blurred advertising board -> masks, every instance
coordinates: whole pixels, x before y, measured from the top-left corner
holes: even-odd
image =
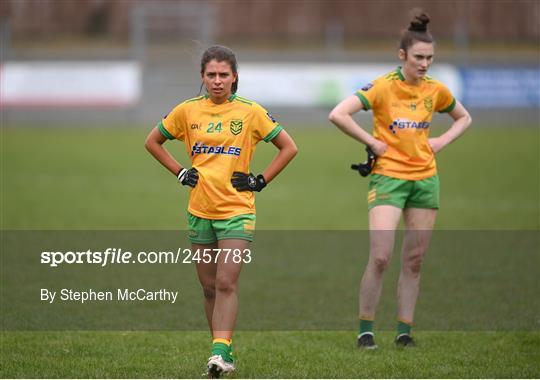
[[[121,107],[133,105],[139,101],[141,94],[141,71],[138,63],[129,61],[63,62],[55,62],[36,61],[32,62],[7,62],[0,67],[0,106],[29,107]]]
[[[464,92],[463,102],[470,107],[487,108],[513,108],[540,107],[540,70],[538,67],[512,68],[497,68],[483,67],[475,68],[461,68],[461,74],[465,85]]]
[[[84,61],[76,62],[60,61],[56,62],[37,61],[33,62],[7,62],[0,67],[0,106],[29,107],[49,107],[58,108],[81,107],[96,107],[119,108],[140,104],[142,100],[142,67],[135,61]],[[268,107],[274,106],[297,107],[331,107],[378,77],[395,70],[397,66],[392,64],[283,63],[268,63],[250,62],[239,65],[240,95],[254,100]],[[536,67],[462,67],[438,63],[430,69],[430,76],[444,83],[459,100],[469,107],[478,108],[538,108],[540,104],[540,69]],[[145,81],[145,92],[156,92],[156,81]],[[157,75],[148,71],[145,75]],[[177,84],[170,82],[176,88]],[[169,101],[164,97],[163,102]]]

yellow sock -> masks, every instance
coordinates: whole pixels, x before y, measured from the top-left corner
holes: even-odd
[[[213,340],[213,344],[218,343],[222,343],[227,345],[230,346],[232,342],[232,338],[231,340],[222,338],[214,338]]]

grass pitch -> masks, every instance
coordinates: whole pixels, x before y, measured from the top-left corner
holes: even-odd
[[[540,378],[540,347],[538,291],[538,251],[516,261],[516,255],[510,250],[498,253],[483,266],[481,257],[459,260],[428,258],[432,271],[424,273],[425,284],[435,284],[419,296],[419,320],[427,318],[415,333],[420,346],[412,350],[397,350],[392,346],[393,332],[387,330],[376,335],[380,350],[374,352],[360,352],[355,349],[354,312],[356,305],[351,302],[351,331],[240,331],[235,335],[238,377],[317,377],[340,378],[370,377],[501,378]],[[186,191],[146,153],[142,145],[147,131],[121,128],[67,129],[7,128],[2,131],[2,229],[185,229]],[[438,230],[539,230],[539,133],[538,128],[474,128],[440,154],[438,161],[441,184],[441,204],[437,225]],[[0,377],[52,377],[200,377],[209,352],[210,337],[203,331],[1,331]],[[366,196],[367,182],[349,169],[350,163],[363,160],[365,155],[360,146],[329,126],[321,129],[290,129],[300,149],[297,159],[265,191],[257,195],[258,229],[273,230],[314,229],[318,230],[363,229],[367,227]],[[471,331],[465,318],[462,329],[429,331],[430,300],[440,300],[439,307],[448,307],[448,316],[437,314],[441,323],[458,315],[469,316],[475,331]],[[260,143],[252,168],[253,172],[260,172],[275,153],[272,145]],[[396,293],[392,285],[386,287],[381,302],[381,308],[393,308]],[[502,312],[493,315],[494,324],[469,312],[494,307]],[[492,289],[483,295],[482,303],[472,303],[465,298],[481,286]],[[184,148],[178,143],[168,143],[181,162],[186,162]],[[513,293],[518,300],[524,294],[528,296],[507,310],[505,302]],[[247,272],[241,283],[241,289],[250,289],[250,277]],[[472,266],[486,268],[480,275],[464,271]],[[272,275],[287,277],[275,266]],[[462,274],[452,287],[452,273]],[[433,281],[434,272],[444,277],[444,281]],[[390,272],[386,279],[395,283],[395,272]],[[360,259],[356,265],[360,279],[362,267]],[[357,281],[349,285],[356,295]],[[203,315],[201,308],[192,312]],[[246,306],[250,299],[240,299]]]
[[[396,349],[392,344],[393,333],[377,334],[379,349],[375,351],[360,351],[355,348],[354,335],[350,332],[265,332],[237,332],[236,339],[237,373],[232,377],[243,378],[537,378],[540,372],[540,334],[535,332],[420,332],[416,334],[420,346],[413,349]],[[4,334],[3,341],[2,366],[0,374],[3,378],[33,377],[65,378],[200,378],[209,352],[209,335],[205,332],[21,332]]]
[[[139,129],[28,129],[7,128],[3,132],[2,162],[3,229],[181,229],[186,227],[185,215],[187,191],[176,184],[176,179],[156,162],[142,147],[147,131]],[[535,127],[503,129],[473,127],[464,136],[439,154],[438,161],[441,184],[441,208],[437,223],[438,229],[539,229],[539,130]],[[258,219],[258,229],[365,229],[367,225],[367,181],[349,169],[349,164],[365,160],[364,148],[328,125],[324,128],[289,130],[299,146],[299,154],[289,167],[257,197]],[[259,143],[251,171],[260,173],[276,152],[272,144]],[[183,143],[170,142],[165,145],[187,166],[187,160]]]

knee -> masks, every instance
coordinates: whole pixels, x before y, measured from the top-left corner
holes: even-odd
[[[372,260],[373,266],[378,273],[382,273],[388,268],[390,261],[390,257],[387,255],[374,255]]]
[[[403,261],[403,269],[408,272],[414,275],[419,275],[421,268],[423,260],[424,254],[424,250],[419,249],[411,253],[407,259]]]
[[[215,299],[216,290],[215,285],[214,283],[210,284],[206,284],[202,286],[203,290],[204,298],[208,300],[212,300]]]
[[[228,294],[235,293],[237,288],[236,283],[226,277],[218,277],[216,280],[215,288],[217,292],[222,293]]]

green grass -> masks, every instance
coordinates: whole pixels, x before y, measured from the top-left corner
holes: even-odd
[[[377,336],[379,349],[373,352],[359,351],[355,348],[354,334],[350,332],[237,332],[236,352],[238,371],[234,377],[243,378],[493,378],[537,378],[540,374],[540,333],[526,332],[418,332],[419,347],[400,351],[393,346],[391,333],[382,333]],[[2,378],[10,377],[81,378],[175,378],[179,377],[200,378],[210,346],[207,332],[34,332],[30,333],[3,333],[3,343],[10,350],[3,350],[0,374]]]
[[[103,247],[115,247],[132,252],[158,250],[177,251],[177,247],[186,247],[190,244],[176,231],[116,231],[99,232],[71,231],[5,231],[3,238],[0,297],[5,307],[2,312],[2,326],[9,330],[206,330],[207,326],[201,305],[201,291],[193,265],[184,264],[156,265],[61,265],[53,269],[41,264],[36,256],[44,250],[99,250]],[[357,287],[368,258],[369,238],[367,232],[351,231],[281,231],[258,231],[252,249],[252,261],[244,266],[241,278],[238,328],[242,330],[354,330],[358,297]],[[421,296],[416,309],[416,321],[420,330],[441,331],[463,330],[474,331],[534,330],[539,328],[540,290],[538,262],[540,258],[537,233],[533,231],[439,231],[434,234],[428,254],[423,264]],[[51,305],[39,301],[39,289],[49,289],[60,293],[62,288],[80,290],[94,289],[116,293],[116,289],[167,289],[180,292],[176,304],[165,302],[88,302],[82,305],[76,302],[56,302]],[[390,330],[395,327],[396,283],[400,269],[400,257],[395,257],[386,273],[381,301],[377,311],[377,329]],[[399,246],[394,255],[399,256]]]
[[[275,321],[291,314],[289,331],[239,331],[235,336],[239,370],[236,377],[314,377],[347,378],[365,377],[436,378],[540,378],[540,349],[538,285],[538,239],[533,235],[539,228],[539,128],[525,126],[508,128],[474,128],[438,156],[442,204],[437,223],[438,230],[479,230],[472,235],[447,232],[427,256],[417,314],[419,348],[400,352],[392,346],[392,329],[398,262],[395,258],[386,278],[377,325],[384,331],[377,336],[380,351],[360,353],[353,347],[357,286],[366,257],[364,234],[346,242],[352,246],[344,256],[327,256],[325,244],[317,243],[317,255],[309,243],[286,244],[276,257],[271,256],[272,245],[263,246],[271,252],[243,270],[239,326],[260,317],[260,324],[274,318],[268,330],[276,330]],[[145,130],[113,128],[77,129],[6,128],[2,130],[2,229],[153,229],[185,229],[186,191],[143,150]],[[0,377],[113,377],[200,377],[209,351],[209,333],[202,331],[1,331]],[[329,126],[323,128],[290,130],[300,149],[298,157],[257,199],[259,230],[343,230],[367,228],[366,196],[367,182],[349,169],[349,164],[364,159],[363,148]],[[178,273],[178,284],[189,302],[200,305],[200,293],[193,271],[188,266]],[[251,169],[260,172],[276,152],[271,144],[260,144]],[[311,309],[309,321],[329,318],[321,330],[298,331],[299,311]],[[42,269],[27,255],[28,266],[9,279],[28,285]],[[131,274],[160,282],[154,268],[117,272],[118,280]],[[166,145],[185,163],[184,147],[178,143]],[[196,323],[204,322],[201,307],[191,313]],[[268,299],[261,307],[248,308],[252,299]],[[529,230],[513,235],[492,230]],[[476,242],[474,252],[468,252],[468,238]],[[160,316],[160,310],[148,315],[154,320]],[[12,314],[2,310],[2,320]],[[170,281],[171,274],[159,272]],[[20,285],[22,291],[34,288]],[[259,322],[248,324],[250,330]]]
[[[158,165],[143,148],[146,131],[139,129],[22,129],[8,128],[3,131],[2,167],[2,227],[8,229],[176,229],[186,227],[185,215],[187,192],[175,183],[175,178]],[[440,154],[438,160],[441,183],[441,209],[437,223],[438,229],[539,229],[539,137],[537,128],[479,128],[470,131]],[[290,129],[299,147],[299,154],[289,167],[257,197],[258,216],[257,225],[259,229],[363,229],[367,227],[366,197],[367,181],[349,170],[350,163],[364,160],[365,154],[359,145],[329,126],[315,129]],[[260,143],[251,169],[260,173],[276,151],[272,145]],[[175,141],[167,145],[183,163],[187,163],[183,145]]]

